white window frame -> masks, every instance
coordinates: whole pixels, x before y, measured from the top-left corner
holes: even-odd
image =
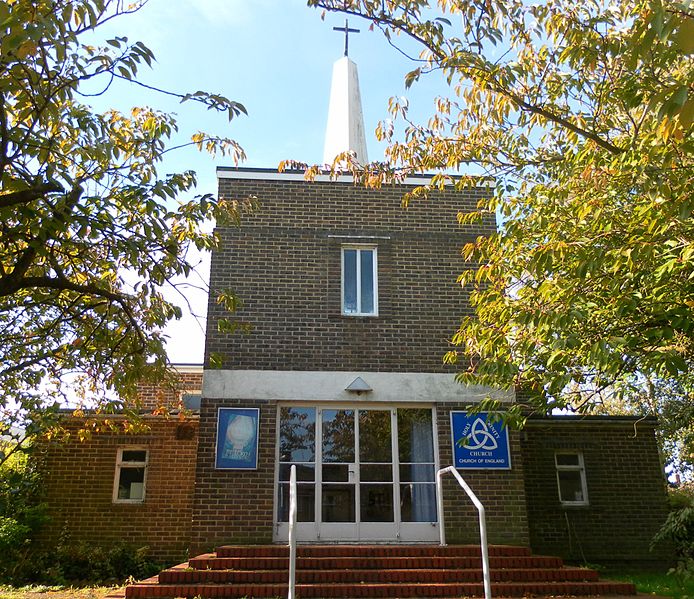
[[[141,446],[124,446],[118,448],[117,452],[115,472],[112,497],[113,503],[118,503],[139,504],[144,503],[146,495],[149,448]],[[142,499],[123,499],[118,497],[119,486],[121,470],[132,468],[144,468]],[[128,461],[123,462],[123,453],[127,451],[145,451],[145,460],[140,462]]]
[[[584,506],[589,505],[585,468],[582,451],[559,451],[555,453],[555,465],[558,495],[561,504],[567,506]],[[568,472],[566,471],[578,472],[580,477],[583,500],[579,501],[571,500],[567,500],[562,497],[561,490],[561,484],[559,476],[560,472]],[[578,457],[578,465],[560,465],[557,460],[558,456],[569,455]]]
[[[376,245],[360,244],[347,244],[341,246],[341,312],[343,316],[361,316],[374,317],[378,316],[378,254]],[[374,304],[372,312],[363,312],[361,309],[361,267],[360,252],[363,250],[373,251],[373,295]],[[345,309],[345,250],[354,250],[358,251],[356,263],[356,281],[357,287],[356,291],[357,297],[357,312],[347,312]]]

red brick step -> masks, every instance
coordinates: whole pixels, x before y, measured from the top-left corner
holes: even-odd
[[[296,595],[301,599],[358,598],[442,598],[466,596],[483,596],[480,548],[469,546],[391,546],[326,545],[322,546],[302,546],[298,547]],[[217,553],[201,555],[184,564],[162,571],[159,576],[127,587],[124,594],[127,599],[148,599],[182,597],[221,598],[260,598],[285,596],[287,592],[288,566],[288,548],[284,546],[258,546],[240,547],[227,546],[219,548]],[[636,594],[633,584],[599,581],[596,572],[588,569],[563,567],[561,558],[531,555],[527,548],[492,545],[489,549],[493,592],[494,597],[628,595]]]
[[[478,557],[482,555],[479,545],[450,545],[446,546],[430,545],[336,545],[298,545],[297,550],[297,556],[302,557],[432,557],[436,556],[445,557]],[[215,551],[217,557],[288,557],[288,547],[284,545],[246,546],[229,546],[219,546]],[[488,548],[489,556],[531,556],[530,548],[524,547],[501,545],[493,545]]]
[[[361,569],[416,568],[420,569],[433,568],[457,568],[468,569],[481,567],[481,557],[437,557],[428,557],[297,557],[297,569],[307,568],[323,570],[328,569]],[[287,558],[279,557],[258,558],[248,557],[235,558],[231,557],[220,558],[212,554],[206,554],[189,560],[189,566],[195,569],[277,569],[287,568]],[[546,556],[521,556],[517,557],[490,557],[490,568],[557,568],[563,565],[561,558]]]
[[[368,570],[297,570],[297,582],[305,584],[363,582],[406,583],[478,582],[482,580],[482,569],[390,569],[386,570],[370,569]],[[191,570],[182,565],[160,572],[158,579],[161,584],[220,583],[286,583],[288,578],[288,570]],[[563,568],[559,569],[518,569],[492,570],[491,576],[492,582],[583,581],[598,581],[598,575],[595,571],[583,568]]]
[[[296,584],[297,597],[308,598],[398,597],[442,597],[465,596],[482,597],[484,592],[482,583],[385,584],[381,583],[346,584]],[[158,597],[227,597],[231,598],[250,597],[279,597],[287,595],[287,584],[215,584],[167,585],[147,583],[141,583],[126,587],[126,599],[148,599]],[[549,596],[590,595],[627,595],[634,594],[633,586],[626,583],[606,582],[551,582],[517,583],[492,583],[492,595],[498,597],[522,597],[530,595]]]

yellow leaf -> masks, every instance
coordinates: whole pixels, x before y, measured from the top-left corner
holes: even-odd
[[[683,53],[688,54],[694,53],[694,19],[690,18],[684,17],[680,26],[676,34],[676,41]]]
[[[682,107],[679,113],[679,118],[680,122],[685,129],[690,127],[694,121],[694,97],[689,97]]]
[[[16,52],[17,58],[23,59],[30,55],[36,54],[37,48],[35,43],[31,41],[25,41],[17,48]]]

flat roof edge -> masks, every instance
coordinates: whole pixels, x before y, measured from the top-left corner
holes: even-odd
[[[527,425],[538,424],[597,424],[601,423],[610,424],[628,424],[632,425],[642,423],[650,425],[655,425],[658,420],[655,416],[604,415],[551,415],[547,416],[541,415],[530,415],[527,421]]]
[[[58,408],[57,413],[63,417],[67,417],[76,421],[87,419],[87,418],[120,420],[132,417],[121,409],[110,413],[98,412],[94,409],[90,408],[81,409],[68,407]],[[185,418],[199,419],[200,413],[199,409],[187,409],[183,411],[177,409],[171,410],[166,414],[153,414],[152,410],[142,409],[137,412],[137,416],[144,420],[160,420],[174,423],[181,422],[180,415],[183,414]],[[74,415],[75,410],[80,410],[82,415]]]
[[[180,374],[203,374],[203,363],[171,363],[171,368]]]
[[[287,170],[281,173],[277,169],[269,168],[235,167],[228,167],[218,166],[216,170],[218,179],[263,180],[294,181],[309,182],[304,177],[304,172],[297,170]],[[341,175],[333,178],[328,174],[322,174],[316,176],[312,181],[317,182],[345,183],[354,184],[354,177],[350,174]],[[416,174],[407,176],[404,180],[396,185],[421,185],[437,173],[426,173],[424,174]],[[479,187],[493,187],[493,179],[480,175],[470,175],[480,181]],[[450,174],[454,177],[462,176]]]

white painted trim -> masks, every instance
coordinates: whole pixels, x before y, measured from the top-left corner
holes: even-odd
[[[400,462],[397,441],[398,437],[397,414],[398,409],[426,409],[431,415],[434,458],[434,474],[439,470],[437,409],[431,402],[425,404],[403,403],[384,404],[364,401],[350,403],[322,402],[278,402],[276,408],[276,430],[274,476],[273,523],[273,542],[287,543],[289,522],[279,522],[279,469],[280,465],[281,409],[285,407],[300,407],[313,408],[315,412],[314,436],[315,442],[315,476],[313,481],[315,506],[314,521],[298,523],[297,529],[301,542],[321,542],[328,535],[327,542],[432,543],[438,538],[440,518],[436,502],[437,518],[436,522],[402,522],[400,510],[400,494],[402,482],[400,478]],[[391,425],[390,435],[392,458],[393,522],[368,523],[360,519],[360,480],[355,478],[355,521],[351,523],[326,523],[322,521],[322,500],[323,482],[321,469],[322,463],[322,409],[355,410],[354,435],[355,450],[354,463],[358,471],[363,463],[358,454],[360,428],[356,414],[357,410],[381,410],[389,413]],[[345,534],[344,538],[339,535],[341,527]],[[435,485],[435,481],[421,483]],[[364,534],[365,527],[369,534]]]
[[[341,247],[341,314],[346,317],[377,317],[379,305],[378,298],[378,246],[371,244],[353,244],[343,244]],[[354,312],[347,312],[345,309],[345,250],[353,250],[357,251],[355,275],[356,282],[356,296],[358,311]],[[362,279],[361,272],[361,250],[372,251],[372,275],[373,297],[373,311],[369,312],[365,312],[361,310],[362,299],[361,286]]]
[[[203,374],[203,364],[175,364],[175,363],[170,366],[178,373],[181,374]]]
[[[327,235],[328,238],[335,239],[343,239],[352,240],[357,239],[362,240],[360,239],[373,240],[389,240],[393,239],[389,236],[362,235]]]
[[[289,171],[281,172],[270,169],[259,169],[229,170],[222,168],[217,168],[217,179],[231,179],[265,181],[299,181],[309,183],[303,172]],[[352,174],[333,176],[328,173],[316,175],[311,181],[324,183],[326,182],[355,185],[355,179]],[[428,173],[408,176],[401,181],[397,182],[394,186],[402,185],[419,186],[425,185],[436,173]],[[481,177],[477,187],[485,188],[494,187],[495,183],[487,178]],[[448,173],[453,177],[458,175]]]
[[[239,171],[217,170],[217,179],[261,180],[298,181],[309,183],[305,177],[303,172],[269,172],[261,170],[255,171]],[[354,185],[354,178],[351,174],[334,176],[327,174],[321,174],[316,176],[311,180],[314,182],[328,182]],[[408,177],[404,179],[403,184],[408,185],[423,185],[431,176],[426,175],[421,177]]]
[[[277,403],[275,407],[275,443],[274,458],[273,491],[273,542],[279,542],[278,534],[280,526],[279,517],[279,484],[280,462],[280,442],[281,432],[280,428],[281,404]],[[315,428],[314,433],[315,436]]]
[[[256,399],[282,401],[338,401],[348,403],[386,402],[390,403],[439,402],[443,403],[458,402],[477,403],[488,396],[503,402],[512,402],[515,396],[513,391],[505,391],[479,386],[466,386],[456,382],[454,374],[404,372],[406,373],[348,371],[209,370],[203,376],[203,398]],[[346,391],[345,387],[358,376],[359,375],[374,391],[358,394]]]
[[[149,460],[149,447],[145,445],[125,445],[117,448],[115,471],[114,478],[112,496],[112,503],[125,504],[144,504],[146,498],[147,480],[147,476]],[[122,499],[118,497],[121,470],[126,469],[135,469],[138,468],[143,468],[142,499]],[[123,451],[145,451],[145,459],[141,462],[129,461],[123,462]]]
[[[440,455],[438,417],[438,411],[436,406],[432,406],[432,419],[433,445],[434,457],[435,473],[442,468],[440,457]],[[442,520],[442,515],[438,513],[438,496],[437,499],[437,522],[440,524]]]
[[[576,450],[559,450],[555,452],[555,466],[559,500],[563,506],[586,506],[590,505],[588,495],[587,483],[583,453]],[[561,493],[561,484],[559,476],[561,471],[568,472],[578,472],[581,483],[583,500],[570,500],[562,498]],[[578,465],[559,465],[556,458],[560,455],[576,455],[578,458]]]

